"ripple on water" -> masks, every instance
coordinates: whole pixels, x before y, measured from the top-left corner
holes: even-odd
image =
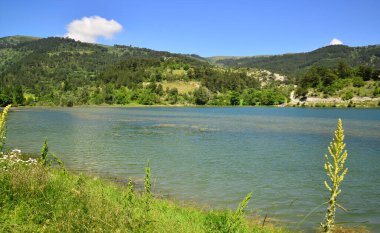
[[[340,203],[351,211],[347,213],[339,212],[338,220],[358,223],[368,221],[367,225],[375,231],[380,231],[380,169],[380,109],[311,109],[289,108],[81,108],[23,109],[11,112],[8,124],[8,144],[27,152],[39,152],[44,138],[48,138],[50,151],[58,155],[69,168],[109,177],[114,176],[124,180],[128,177],[143,178],[145,163],[150,159],[156,191],[181,200],[193,201],[216,208],[235,208],[248,192],[253,192],[253,197],[248,209],[263,216],[295,226],[312,210],[326,200],[327,193],[322,183],[326,179],[323,169],[324,157],[339,116],[343,119],[349,156],[347,163],[349,171],[342,185],[343,192],[340,198]],[[301,228],[309,231],[314,228],[322,221],[325,209],[321,207],[303,222]]]

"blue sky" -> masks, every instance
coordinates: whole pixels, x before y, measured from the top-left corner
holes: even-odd
[[[111,40],[99,36],[95,38],[98,43],[113,45],[122,44],[180,53],[194,53],[202,56],[233,55],[238,56],[276,54],[310,51],[329,44],[331,40],[335,38],[350,46],[360,46],[374,44],[380,44],[380,0],[274,0],[170,0],[109,0],[105,1],[67,0],[38,0],[32,1],[0,0],[0,37],[12,35],[28,35],[42,37],[68,35],[68,26],[74,20],[80,20],[86,17],[98,16],[119,25],[115,30],[110,32],[113,36]],[[82,24],[76,24],[80,29]]]

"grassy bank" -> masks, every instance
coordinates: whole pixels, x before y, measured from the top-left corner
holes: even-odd
[[[94,177],[72,174],[61,169],[48,167],[36,161],[23,162],[12,152],[13,159],[1,159],[0,180],[0,232],[289,232],[282,229],[269,226],[262,227],[249,222],[242,213],[244,206],[240,206],[236,212],[228,211],[206,211],[193,207],[179,205],[172,201],[155,198],[149,191],[140,192],[134,191],[132,183],[125,187]]]

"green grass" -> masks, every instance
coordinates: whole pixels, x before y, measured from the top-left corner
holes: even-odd
[[[171,88],[169,89],[176,88],[177,88],[178,92],[181,94],[192,92],[197,88],[198,88],[201,86],[201,82],[197,81],[180,81],[176,80],[178,81],[168,81],[161,82],[157,83],[162,85],[164,90],[166,90],[166,88]]]
[[[1,160],[0,179],[0,232],[288,232],[285,230],[268,226],[263,228],[259,225],[252,225],[241,213],[241,205],[236,212],[228,211],[205,211],[193,206],[183,206],[172,201],[155,198],[144,192],[133,191],[132,183],[126,187],[99,178],[77,174],[72,174],[60,169],[43,166],[41,162],[34,165],[28,165],[18,164],[10,166],[6,161]],[[239,221],[236,221],[236,214],[238,214]]]

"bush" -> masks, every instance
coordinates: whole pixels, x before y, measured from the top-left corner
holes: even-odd
[[[363,87],[365,83],[363,79],[360,77],[356,77],[352,78],[352,83],[354,87]]]
[[[253,89],[247,89],[243,92],[242,97],[243,101],[243,105],[249,105],[253,106],[257,104],[259,102],[260,92],[260,91]]]
[[[12,101],[10,97],[6,95],[2,94],[0,94],[0,107],[3,107],[8,105],[12,103]]]
[[[178,89],[174,87],[175,88],[169,89],[167,91],[167,98],[166,98],[169,104],[176,104],[178,101]]]
[[[240,96],[238,92],[234,91],[232,91],[230,95],[230,104],[233,105],[240,105]]]
[[[305,97],[308,93],[308,89],[304,87],[300,86],[298,86],[295,92],[296,97]]]
[[[194,96],[194,98],[195,104],[199,105],[203,105],[207,104],[210,99],[210,93],[208,89],[204,87],[200,87],[196,89],[195,89],[193,94]]]
[[[260,102],[263,105],[271,105],[280,104],[284,103],[286,98],[282,93],[275,89],[265,89],[261,91]]]
[[[378,87],[376,87],[373,92],[373,96],[376,97],[380,96],[380,88]]]
[[[138,103],[140,104],[147,105],[151,105],[155,104],[159,102],[159,98],[156,94],[151,92],[151,91],[147,89],[143,89],[139,94],[138,99]]]
[[[344,100],[349,100],[353,98],[353,92],[351,91],[347,91],[349,92],[346,92],[342,98]]]

